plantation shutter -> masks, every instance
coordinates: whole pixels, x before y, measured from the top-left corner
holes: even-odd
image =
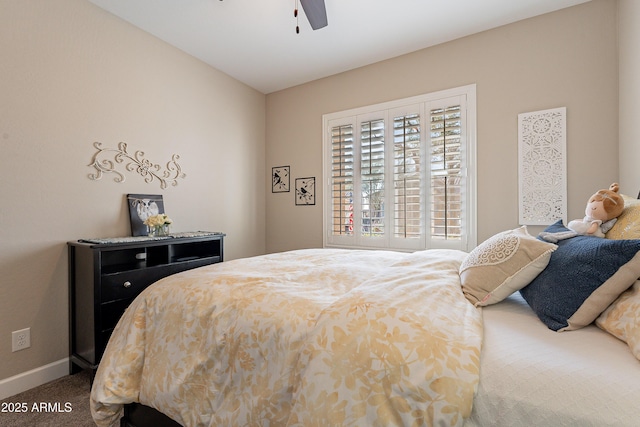
[[[323,116],[326,132],[324,137],[326,186],[324,205],[325,232],[324,237],[326,246],[413,250],[440,248],[471,250],[475,245],[475,85]],[[468,111],[468,104],[472,104],[472,112]]]
[[[332,215],[331,224],[331,234],[335,236],[354,236],[353,219],[354,175],[354,125],[348,122],[343,124],[338,124],[331,127],[331,179],[330,177]]]
[[[448,241],[453,243],[462,241],[465,232],[464,227],[464,215],[463,192],[466,170],[464,166],[463,149],[463,141],[464,107],[459,96],[451,99],[439,101],[437,105],[430,105],[430,195],[429,212],[432,246],[443,246],[443,242]]]
[[[392,122],[393,150],[392,155],[393,163],[392,184],[393,194],[393,232],[392,239],[394,247],[410,249],[417,249],[424,248],[425,236],[424,226],[425,222],[425,197],[423,181],[425,169],[424,160],[425,146],[426,142],[422,131],[423,113],[424,109],[419,104],[390,111]]]
[[[360,121],[360,177],[361,197],[360,236],[364,239],[369,238],[384,237],[386,232],[385,219],[385,119],[380,119]]]

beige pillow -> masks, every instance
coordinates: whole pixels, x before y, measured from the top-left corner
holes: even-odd
[[[632,287],[620,295],[620,297],[609,306],[596,320],[596,325],[606,331],[623,341],[627,343],[635,357],[640,360],[640,280],[637,280]]]
[[[459,270],[463,291],[467,299],[476,306],[485,306],[499,302],[511,294],[527,286],[548,265],[552,252],[556,249],[557,245],[539,240],[527,233],[526,225],[516,229],[499,233],[488,239],[470,252],[463,262]]]
[[[626,195],[622,195],[625,203],[625,208],[611,229],[607,232],[606,237],[610,239],[640,239],[640,200],[631,197]]]

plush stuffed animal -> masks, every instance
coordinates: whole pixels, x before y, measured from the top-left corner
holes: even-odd
[[[571,220],[567,226],[569,231],[556,233],[544,232],[540,233],[540,237],[545,240],[553,243],[579,235],[584,235],[598,237],[605,237],[605,233],[611,229],[624,209],[624,199],[618,194],[619,188],[618,183],[614,183],[606,190],[600,190],[593,195],[588,201],[585,211],[585,217],[581,220]]]

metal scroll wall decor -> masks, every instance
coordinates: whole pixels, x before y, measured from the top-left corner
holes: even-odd
[[[114,181],[119,183],[124,182],[126,178],[124,174],[116,169],[119,164],[124,164],[124,168],[128,171],[135,172],[142,176],[147,183],[158,180],[162,189],[165,189],[168,185],[177,186],[178,180],[186,177],[177,161],[181,158],[176,154],[172,155],[171,160],[167,162],[164,171],[161,165],[152,162],[144,157],[144,152],[139,150],[132,155],[127,152],[127,144],[123,142],[118,143],[118,148],[103,148],[101,142],[94,142],[93,146],[95,147],[97,151],[92,158],[92,162],[88,165],[95,168],[96,172],[88,175],[91,180],[100,180],[105,173],[115,174]]]
[[[561,219],[566,223],[567,211],[566,158],[566,107],[520,114],[518,118],[519,142],[519,216],[520,224],[527,225],[547,225]]]

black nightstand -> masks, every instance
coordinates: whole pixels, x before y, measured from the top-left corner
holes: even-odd
[[[190,233],[179,233],[163,239],[133,238],[83,240],[68,243],[69,264],[70,373],[76,373],[83,369],[90,369],[95,372],[110,336],[115,326],[127,307],[139,293],[157,280],[175,273],[223,261],[223,233],[194,232]]]

